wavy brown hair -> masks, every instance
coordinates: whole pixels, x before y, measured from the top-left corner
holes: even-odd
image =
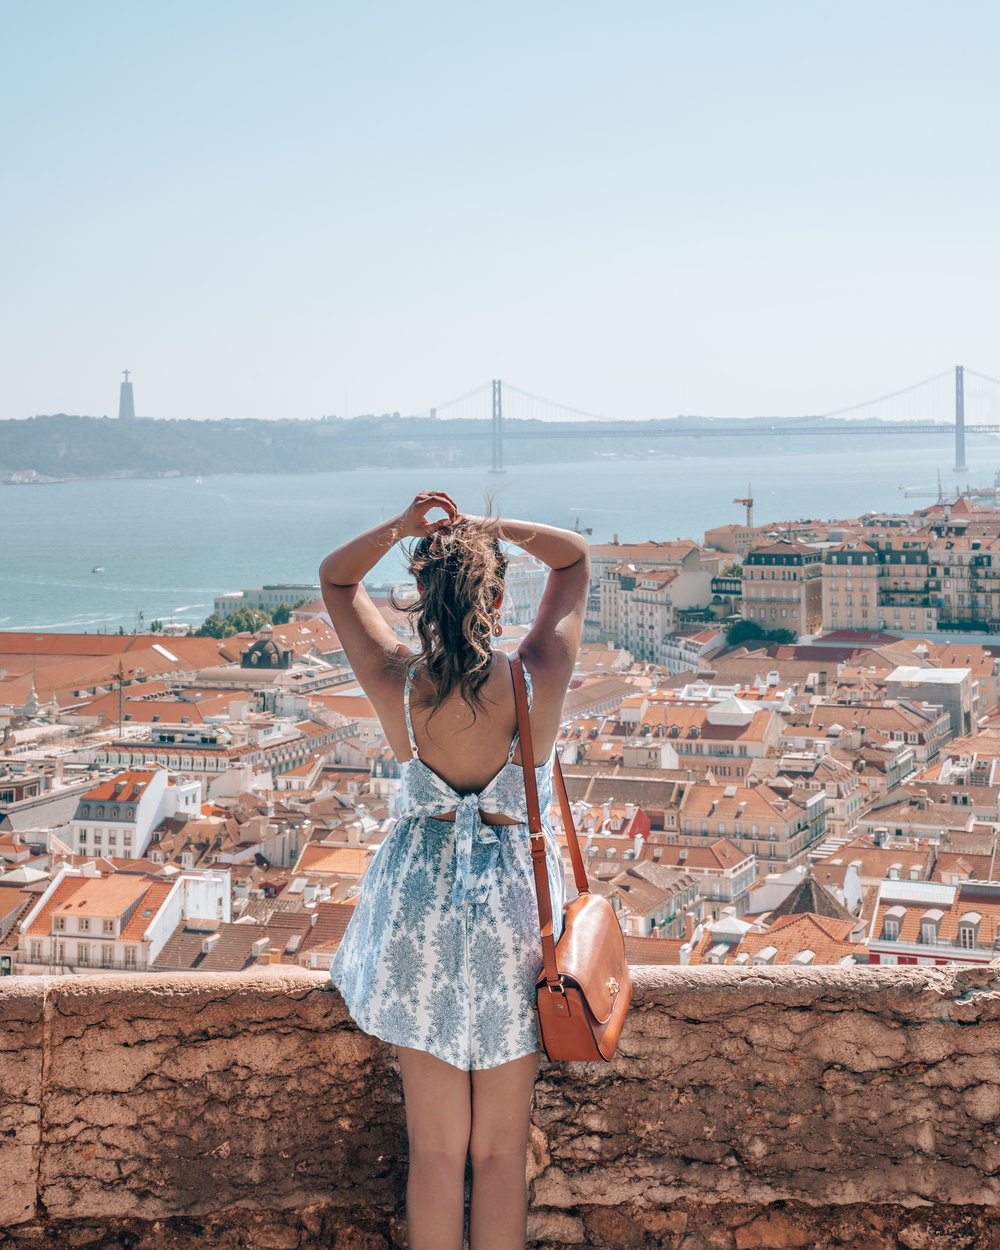
[[[417,541],[409,553],[409,567],[421,594],[415,602],[394,605],[412,617],[420,645],[415,663],[428,674],[434,689],[432,716],[457,688],[474,713],[484,704],[481,692],[492,666],[491,634],[497,595],[503,591],[507,560],[500,542],[501,532],[499,522],[492,518],[470,520],[461,518],[454,524]]]

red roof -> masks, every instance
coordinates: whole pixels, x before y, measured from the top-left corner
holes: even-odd
[[[102,783],[80,797],[85,800],[108,801],[116,799],[127,802],[140,797],[159,770],[130,770]]]

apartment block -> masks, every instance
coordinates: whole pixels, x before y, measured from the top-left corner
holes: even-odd
[[[686,788],[679,814],[679,832],[684,842],[696,842],[704,846],[725,837],[746,852],[753,854],[765,872],[779,872],[806,861],[811,848],[825,836],[825,793],[821,791],[810,793],[775,788],[763,783],[754,786],[699,783]]]
[[[603,578],[609,569],[622,565],[633,565],[636,569],[649,570],[671,569],[687,572],[707,572],[711,577],[719,573],[719,554],[713,551],[704,551],[693,541],[660,542],[650,541],[629,544],[619,543],[617,535],[612,543],[591,545],[591,574],[584,628],[584,641],[607,641],[603,634],[601,589]],[[710,596],[706,596],[703,602],[707,603]]]
[[[75,854],[99,857],[105,855],[127,859],[142,858],[151,838],[153,829],[166,817],[179,816],[183,818],[199,814],[203,788],[199,780],[173,780],[165,769],[149,769],[132,769],[98,785],[80,796],[76,811],[69,827],[70,845]]]
[[[639,568],[629,563],[622,563],[607,569],[600,581],[600,611],[602,640],[617,647],[626,649],[636,661],[667,665],[668,639],[679,623],[679,614],[686,614],[680,619],[690,619],[691,613],[708,615],[708,605],[712,597],[712,575],[699,569],[657,568]]]
[[[751,549],[747,554],[743,568],[742,616],[766,629],[788,629],[798,636],[816,633],[821,629],[823,617],[823,555],[821,551],[796,541],[783,539]]]
[[[852,540],[826,551],[822,568],[822,623],[825,630],[874,630],[880,626],[878,590],[881,573],[881,566],[878,552],[863,541]]]

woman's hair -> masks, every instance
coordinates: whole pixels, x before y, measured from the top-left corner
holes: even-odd
[[[432,716],[457,688],[474,712],[482,705],[481,690],[489,674],[492,661],[491,631],[494,623],[496,598],[503,591],[507,560],[500,543],[500,525],[493,517],[473,521],[461,518],[454,524],[417,541],[409,553],[409,567],[420,592],[416,602],[393,605],[408,613],[414,621],[420,646],[416,662],[428,675],[434,688]]]

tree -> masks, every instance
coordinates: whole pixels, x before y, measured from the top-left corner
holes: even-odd
[[[743,565],[738,561],[732,561],[720,570],[720,576],[725,577],[741,577]]]
[[[271,616],[267,611],[249,608],[241,608],[229,617],[225,623],[229,628],[226,636],[240,632],[257,632],[263,625],[271,623]]]
[[[778,644],[792,644],[796,642],[797,636],[795,632],[785,628],[780,628],[768,630],[755,622],[748,620],[740,620],[730,624],[725,628],[727,643],[734,646],[744,642],[754,640]]]
[[[732,646],[753,639],[764,639],[769,631],[751,620],[739,620],[732,623],[726,627],[726,640]]]
[[[236,631],[228,628],[228,622],[216,613],[212,613],[205,620],[199,629],[195,631],[196,636],[205,636],[220,639],[233,633]]]
[[[276,625],[282,625],[287,623],[292,612],[310,602],[308,598],[302,597],[290,606],[283,601],[279,603],[270,615],[272,622]]]
[[[152,633],[158,633],[163,631],[163,621],[155,618],[150,625],[150,629]]]

